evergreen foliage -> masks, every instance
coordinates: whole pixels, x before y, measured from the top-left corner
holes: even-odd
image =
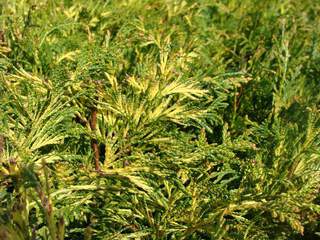
[[[320,239],[320,93],[320,2],[308,0],[263,1],[257,0],[227,1],[193,0],[0,0],[0,239],[8,240],[119,239],[257,239]]]

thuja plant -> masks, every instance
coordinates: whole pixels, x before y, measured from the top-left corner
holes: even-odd
[[[106,1],[84,0],[16,1],[3,0],[0,6],[0,239],[24,239],[60,240],[65,239],[308,239],[319,238],[320,135],[319,82],[320,45],[319,40],[320,6],[312,1],[215,1],[158,0]]]

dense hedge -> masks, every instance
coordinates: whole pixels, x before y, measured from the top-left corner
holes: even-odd
[[[320,237],[320,197],[320,2],[311,0],[261,1],[257,0],[39,0],[0,0],[0,240],[36,239],[248,239],[316,239]]]

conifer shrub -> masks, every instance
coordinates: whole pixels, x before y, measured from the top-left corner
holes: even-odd
[[[246,240],[318,239],[320,235],[319,219],[320,215],[320,93],[320,5],[318,1],[304,0],[265,1],[253,0],[236,1],[186,0],[0,0],[0,240],[137,239],[202,239]]]

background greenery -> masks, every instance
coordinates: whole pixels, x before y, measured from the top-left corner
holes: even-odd
[[[253,239],[319,239],[320,229],[319,183],[320,179],[320,93],[320,2],[316,0],[286,0],[280,1],[240,0],[113,0],[0,0],[0,239],[8,240],[31,239]]]

